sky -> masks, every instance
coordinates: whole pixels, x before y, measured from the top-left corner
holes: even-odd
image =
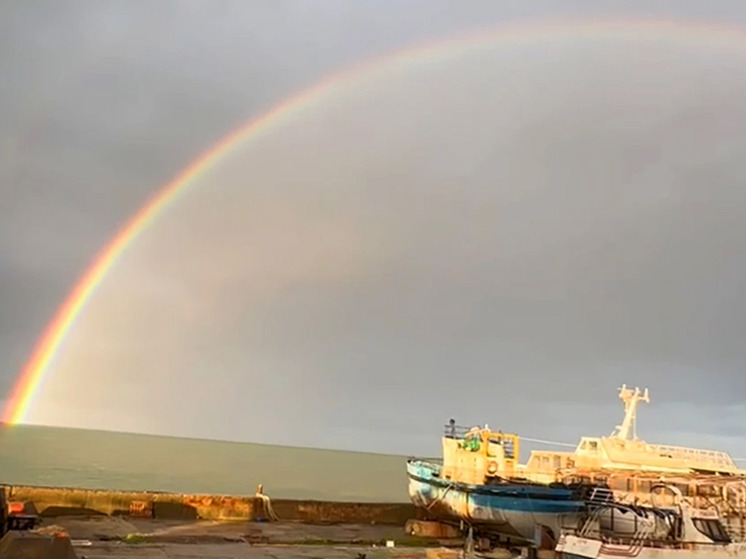
[[[62,345],[27,420],[32,423],[407,454],[437,452],[442,423],[482,424],[542,439],[575,442],[580,435],[606,435],[621,419],[618,385],[650,387],[652,401],[640,408],[638,433],[650,442],[715,447],[746,457],[744,371],[746,192],[742,185],[746,162],[746,39],[629,31],[587,39],[569,35],[463,49],[432,59],[389,65],[338,86],[315,105],[242,146],[198,180],[132,245],[109,273]],[[146,199],[232,130],[328,76],[377,56],[505,23],[594,17],[619,20],[641,16],[746,26],[746,7],[738,2],[504,2],[378,1],[196,2],[171,0],[148,6],[127,2],[13,2],[0,7],[0,12],[0,148],[0,394],[8,394],[46,325],[96,254]]]

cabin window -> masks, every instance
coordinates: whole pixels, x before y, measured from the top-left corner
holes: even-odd
[[[719,521],[716,519],[693,519],[694,527],[700,532],[712,540],[717,543],[730,543],[731,540]]]

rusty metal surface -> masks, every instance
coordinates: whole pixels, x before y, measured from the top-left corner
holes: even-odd
[[[453,525],[435,521],[427,521],[412,519],[405,524],[405,533],[414,536],[442,539],[457,538],[461,538],[462,534],[458,527]]]

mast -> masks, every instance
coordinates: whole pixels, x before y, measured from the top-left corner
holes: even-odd
[[[649,403],[649,393],[647,387],[643,393],[639,388],[629,389],[624,384],[620,389],[619,398],[624,402],[625,408],[625,414],[622,424],[617,426],[611,436],[618,439],[625,440],[630,440],[630,430],[632,433],[632,440],[637,440],[636,427],[636,419],[637,403],[642,402]]]

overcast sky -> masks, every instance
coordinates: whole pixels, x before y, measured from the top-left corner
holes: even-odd
[[[380,69],[363,79],[343,84],[310,109],[242,147],[198,181],[135,242],[106,278],[61,348],[28,420],[35,423],[415,454],[437,450],[441,426],[450,417],[541,438],[573,442],[582,434],[606,434],[622,419],[616,388],[623,382],[651,387],[652,403],[641,410],[639,431],[648,441],[713,446],[745,457],[746,267],[746,41],[718,36],[657,34],[632,28],[592,38],[566,36],[452,51],[449,56]],[[44,327],[97,252],[152,193],[237,126],[334,72],[376,56],[503,22],[579,16],[646,15],[731,24],[746,23],[746,5],[730,2],[599,2],[441,2],[437,1],[181,2],[5,2],[0,9],[0,328],[0,389],[7,394]]]

